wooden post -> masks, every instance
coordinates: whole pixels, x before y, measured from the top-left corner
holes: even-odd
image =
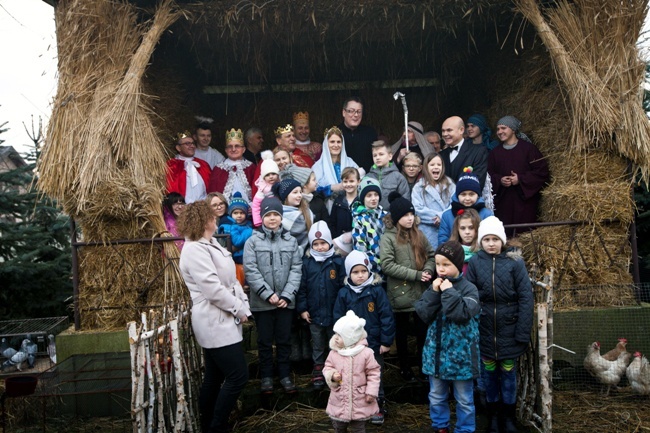
[[[550,366],[552,362],[550,355],[549,349],[552,343],[552,289],[553,269],[545,274],[544,281],[539,285],[545,289],[545,295],[543,301],[538,303],[537,310],[538,332],[538,352],[539,360],[541,413],[541,431],[545,433],[552,433],[552,399],[551,370]],[[549,328],[550,332],[551,342],[549,342]],[[551,319],[549,325],[549,316]]]

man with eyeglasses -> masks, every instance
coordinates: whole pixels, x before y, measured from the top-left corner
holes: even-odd
[[[339,125],[344,137],[345,149],[348,157],[368,172],[373,164],[372,151],[372,143],[377,140],[377,132],[373,127],[360,124],[363,116],[363,104],[361,98],[356,95],[345,100],[342,111],[343,123]]]
[[[197,147],[196,148],[195,156],[207,162],[212,170],[217,164],[218,164],[224,161],[225,157],[218,151],[210,146],[212,137],[212,124],[213,120],[209,118],[197,117],[198,123],[195,129],[194,139]]]
[[[196,146],[193,138],[189,130],[181,133],[177,134],[175,147],[178,153],[175,157],[167,161],[167,193],[175,192],[182,195],[188,204],[196,201],[205,199],[206,195],[206,189],[210,176],[210,166],[206,161],[195,157]]]
[[[210,176],[210,180],[208,188],[208,192],[220,192],[230,201],[234,193],[238,191],[246,201],[251,202],[253,193],[252,188],[256,167],[256,165],[243,157],[246,148],[244,144],[244,137],[241,129],[233,129],[226,132],[226,144],[225,149],[227,157],[223,162],[214,167]]]

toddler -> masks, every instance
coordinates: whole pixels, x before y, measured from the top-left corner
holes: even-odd
[[[253,225],[256,227],[260,227],[262,223],[260,215],[260,207],[262,200],[266,197],[272,196],[272,188],[275,183],[280,182],[279,174],[280,170],[276,162],[272,159],[273,155],[271,151],[262,151],[262,160],[259,178],[254,182],[257,190],[252,202],[252,207]]]

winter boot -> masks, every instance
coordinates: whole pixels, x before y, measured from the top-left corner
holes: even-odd
[[[503,426],[502,433],[520,433],[516,425],[516,404],[502,404],[503,419]]]
[[[371,424],[378,425],[383,425],[384,423],[386,412],[386,406],[385,399],[383,398],[379,398],[378,401],[379,411],[371,417],[371,421],[370,419]]]
[[[323,364],[315,364],[312,371],[312,382],[314,389],[318,390],[322,390],[325,386],[325,380],[323,375],[322,370],[324,366]]]
[[[501,433],[499,426],[499,410],[500,402],[496,402],[492,403],[486,403],[486,413],[488,418],[488,422],[486,430],[485,429],[486,433]]]

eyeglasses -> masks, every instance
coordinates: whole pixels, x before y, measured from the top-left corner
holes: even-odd
[[[224,203],[220,203],[216,205],[216,208],[221,208],[226,207],[226,204]]]
[[[235,150],[239,148],[243,148],[245,146],[241,145],[228,145],[224,147],[226,148],[224,149],[229,150]]]
[[[181,145],[184,146],[195,146],[195,142],[193,141],[189,142],[178,143]]]
[[[422,167],[419,165],[404,165],[404,168],[407,169],[417,169]]]
[[[358,110],[352,109],[345,109],[344,111],[349,114],[352,115],[361,115],[363,111],[362,109],[356,109]]]

